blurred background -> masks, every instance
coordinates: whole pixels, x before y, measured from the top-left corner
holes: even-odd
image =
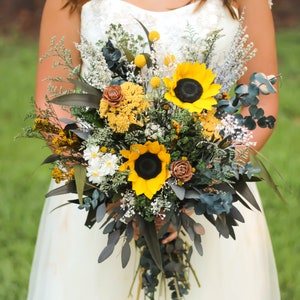
[[[42,141],[15,138],[29,122],[23,118],[32,108],[32,98],[34,94],[35,76],[37,60],[37,45],[40,19],[44,0],[0,0],[0,162],[0,299],[11,300],[19,300],[26,299],[28,281],[39,220],[44,200],[44,195],[47,191],[50,177],[48,167],[39,165],[49,152]],[[273,9],[277,36],[277,44],[280,73],[283,77],[280,81],[280,112],[277,129],[262,152],[272,163],[267,165],[286,199],[286,204],[276,197],[266,183],[259,183],[259,188],[262,195],[265,212],[268,221],[277,263],[282,296],[282,300],[300,300],[300,294],[300,159],[299,151],[300,147],[300,64],[299,60],[300,48],[300,9],[299,0],[274,1]],[[275,170],[279,170],[280,177]]]

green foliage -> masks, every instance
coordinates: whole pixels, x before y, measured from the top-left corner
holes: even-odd
[[[27,123],[22,119],[26,113],[31,110],[30,99],[34,94],[34,81],[37,58],[37,45],[18,41],[10,42],[0,37],[0,71],[1,75],[0,90],[2,97],[0,104],[0,132],[1,136],[0,145],[1,160],[0,165],[0,196],[2,207],[0,211],[0,224],[1,228],[0,239],[1,246],[0,251],[0,299],[17,300],[26,298],[29,275],[39,218],[50,178],[48,167],[40,167],[40,164],[50,151],[43,147],[44,143],[35,139],[26,140],[14,138]],[[278,178],[276,171],[269,168],[283,194],[286,199],[287,204],[273,197],[274,193],[267,184],[262,183],[258,184],[263,199],[264,209],[269,225],[278,269],[282,300],[296,300],[300,298],[300,255],[300,235],[298,225],[300,221],[299,205],[300,191],[299,171],[300,161],[299,151],[300,143],[298,138],[300,123],[300,106],[296,104],[300,96],[299,84],[300,80],[299,66],[300,30],[295,30],[278,32],[277,39],[279,63],[279,69],[283,80],[279,80],[281,104],[277,127],[272,137],[262,152],[278,169],[284,180]]]

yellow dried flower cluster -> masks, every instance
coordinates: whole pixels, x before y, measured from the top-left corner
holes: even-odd
[[[52,178],[56,180],[54,181],[58,184],[62,181],[71,180],[74,176],[74,168],[69,169],[71,170],[65,171],[61,169],[57,166],[56,165],[52,171]]]
[[[177,121],[173,120],[173,124],[172,125],[175,130],[177,135],[180,133],[180,125]]]
[[[33,129],[33,130],[37,131],[46,132],[54,133],[55,134],[59,132],[59,128],[58,128],[54,125],[49,122],[49,120],[41,118],[36,118],[34,122]]]
[[[100,117],[107,118],[108,124],[114,132],[122,133],[127,132],[131,124],[134,124],[140,126],[144,125],[142,118],[140,117],[142,112],[149,108],[149,102],[145,100],[144,92],[142,87],[138,85],[131,82],[126,82],[121,85],[122,92],[124,99],[120,103],[119,107],[114,107],[110,105],[107,101],[101,101],[100,106]]]
[[[213,137],[215,138],[213,139],[220,139],[222,138],[218,131],[216,129],[217,125],[221,124],[221,120],[215,117],[216,110],[215,108],[213,109],[199,114],[199,119],[202,125],[202,130],[203,136],[209,140]]]
[[[69,137],[67,135],[65,131],[61,129],[60,128],[58,135],[53,138],[52,140],[52,144],[55,148],[55,153],[58,154],[58,155],[63,153],[67,149],[72,148],[79,143],[79,140],[77,136],[73,134]]]

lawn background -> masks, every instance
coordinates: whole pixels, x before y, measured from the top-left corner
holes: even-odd
[[[43,196],[47,191],[49,180],[48,166],[40,166],[41,162],[49,152],[41,141],[25,139],[13,139],[28,122],[24,121],[24,116],[31,108],[31,98],[34,93],[34,81],[37,58],[37,45],[35,41],[23,40],[19,37],[13,36],[6,38],[0,37],[0,148],[0,271],[0,299],[11,300],[19,300],[26,299],[28,281],[31,263],[39,220],[44,200]],[[300,191],[299,169],[300,165],[300,136],[299,132],[300,122],[300,75],[299,71],[300,31],[296,29],[285,29],[277,32],[279,67],[282,78],[280,82],[280,96],[281,100],[279,121],[275,132],[265,147],[262,152],[280,171],[283,181],[272,171],[287,201],[286,205],[276,197],[265,183],[260,183],[259,188],[263,196],[263,203],[271,234],[278,270],[282,296],[282,300],[300,300],[300,233],[299,229],[300,219],[299,201]]]

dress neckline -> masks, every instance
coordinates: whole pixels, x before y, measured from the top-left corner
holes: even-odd
[[[143,8],[135,5],[126,1],[122,0],[118,0],[119,2],[120,3],[126,6],[128,6],[132,8],[133,9],[144,12],[154,14],[167,14],[189,9],[194,7],[202,1],[200,0],[197,2],[193,2],[183,6],[169,10],[163,11],[156,11]]]

